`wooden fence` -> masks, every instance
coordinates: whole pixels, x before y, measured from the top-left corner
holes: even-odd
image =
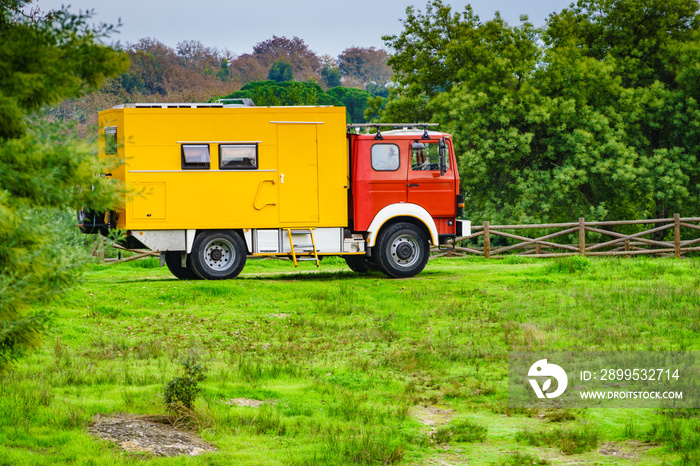
[[[578,222],[566,223],[511,225],[491,225],[489,221],[479,225],[472,225],[472,235],[456,238],[454,243],[440,248],[432,247],[431,259],[439,257],[462,257],[469,254],[482,256],[488,259],[513,255],[533,257],[558,257],[578,255],[585,256],[629,256],[647,254],[680,258],[684,254],[700,251],[700,217],[681,218],[679,214],[675,214],[673,218],[622,221],[587,222],[581,217]],[[158,251],[128,250],[115,244],[112,247],[137,254],[124,258],[104,258],[105,241],[101,237],[93,251],[94,255],[108,262],[119,263],[159,255]],[[649,225],[654,227],[632,234],[624,234],[613,230],[616,228],[631,225]],[[520,235],[503,230],[520,231],[548,230],[546,234],[534,238]],[[672,240],[659,240],[648,237],[663,232],[662,237],[667,236],[666,230],[672,230]],[[493,237],[502,237],[508,241],[500,241],[507,244],[493,244]],[[567,235],[577,237],[577,241],[570,245],[570,238],[561,238]],[[480,245],[470,244],[479,237],[483,237]],[[587,241],[587,236],[596,238],[597,242]],[[558,238],[569,242],[554,242]],[[609,240],[599,241],[608,236]]]
[[[582,217],[578,222],[528,225],[492,225],[488,222],[472,227],[472,235],[457,238],[453,247],[433,248],[431,258],[442,257],[458,257],[471,254],[491,258],[503,257],[507,254],[532,257],[557,257],[577,255],[586,256],[628,256],[646,254],[680,257],[684,254],[700,250],[700,238],[681,240],[683,236],[700,236],[700,225],[694,224],[700,221],[700,217],[681,218],[679,214],[675,214],[673,218],[623,221],[586,222]],[[615,228],[631,225],[649,225],[653,227],[633,234],[625,234],[614,231]],[[506,230],[547,230],[547,234],[533,238],[503,231]],[[664,238],[667,230],[673,230],[673,241],[653,239],[648,237],[657,234]],[[577,236],[579,241],[569,244],[571,238],[566,242],[557,242],[551,241],[567,235]],[[493,237],[501,237],[509,240],[507,245],[493,245]],[[479,237],[484,237],[480,246],[464,243]],[[587,235],[595,237],[597,242],[587,242]]]

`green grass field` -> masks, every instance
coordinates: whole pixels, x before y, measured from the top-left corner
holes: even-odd
[[[700,350],[700,259],[589,259],[538,260],[513,257],[505,260],[436,259],[415,279],[391,280],[379,274],[355,275],[338,259],[325,259],[319,269],[307,262],[295,270],[289,261],[251,260],[238,279],[220,282],[175,280],[155,259],[116,265],[88,265],[80,285],[51,306],[56,324],[41,349],[23,359],[0,384],[0,464],[238,464],[242,465],[431,464],[509,465],[554,464],[700,464],[700,424],[696,412],[610,409],[539,411],[507,408],[508,351],[553,351]],[[190,420],[194,430],[219,450],[196,457],[152,458],[144,454],[126,453],[86,432],[95,415],[121,412],[148,415],[165,414],[164,386],[182,372],[179,360],[194,349],[209,370]],[[238,398],[272,401],[260,407],[239,407],[226,402]]]

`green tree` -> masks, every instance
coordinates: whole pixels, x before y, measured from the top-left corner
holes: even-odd
[[[341,76],[339,71],[337,67],[332,67],[325,65],[322,70],[321,75],[323,81],[328,89],[339,86],[341,86]]]
[[[365,112],[368,107],[368,100],[374,97],[373,95],[365,91],[353,88],[336,87],[327,91],[327,94],[335,98],[339,101],[346,107],[349,117],[349,123],[362,123],[366,122],[365,117]]]
[[[303,105],[332,105],[343,106],[342,102],[322,90],[319,85],[313,82],[279,82],[269,81],[259,81],[248,83],[239,90],[221,98],[250,98],[257,106],[280,106]],[[217,100],[218,97],[212,100]]]
[[[268,80],[278,82],[288,82],[293,80],[293,73],[291,65],[285,61],[281,60],[273,63],[270,69],[268,76]]]
[[[127,57],[99,42],[111,31],[111,26],[88,27],[89,14],[72,14],[64,9],[42,13],[26,10],[28,2],[21,0],[3,0],[0,4],[0,373],[6,372],[14,360],[25,351],[37,346],[51,318],[46,311],[31,312],[31,304],[46,302],[71,283],[75,275],[70,258],[66,257],[47,223],[48,215],[46,209],[77,208],[82,205],[103,209],[113,205],[118,195],[105,179],[93,176],[96,168],[92,148],[73,139],[65,130],[44,124],[27,116],[44,106],[71,97],[78,97],[98,87],[106,78],[115,76],[124,71],[128,64]]]
[[[529,221],[567,221],[583,216],[593,219],[616,219],[664,217],[676,212],[695,212],[700,206],[700,171],[696,158],[700,148],[700,131],[693,122],[699,117],[697,60],[700,56],[698,5],[697,0],[582,0],[550,18],[543,29],[535,29],[524,16],[518,26],[509,26],[498,16],[484,23],[468,8],[457,14],[439,0],[432,0],[424,13],[408,8],[402,34],[384,38],[396,52],[390,61],[395,71],[396,85],[384,112],[383,119],[433,119],[454,135],[463,188],[467,197],[467,212],[469,218],[510,222]]]
[[[226,58],[222,58],[220,62],[220,66],[218,72],[217,70],[216,76],[223,81],[225,81],[229,79],[230,71],[228,61]]]

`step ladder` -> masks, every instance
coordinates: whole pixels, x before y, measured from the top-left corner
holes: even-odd
[[[287,232],[290,244],[291,254],[295,267],[297,266],[299,261],[315,261],[318,268],[320,264],[318,255],[313,234],[313,229],[309,228],[285,228],[284,230]],[[295,239],[299,240],[300,236],[304,243],[295,243]]]

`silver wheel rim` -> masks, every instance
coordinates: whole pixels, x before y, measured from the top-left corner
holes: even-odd
[[[222,239],[216,239],[209,242],[204,249],[204,262],[208,268],[214,271],[225,271],[232,267],[234,260],[235,254],[233,246],[229,241]]]
[[[420,248],[416,239],[410,235],[402,235],[395,238],[391,244],[390,249],[390,256],[393,263],[399,267],[408,268],[414,266],[419,261],[420,255]]]

